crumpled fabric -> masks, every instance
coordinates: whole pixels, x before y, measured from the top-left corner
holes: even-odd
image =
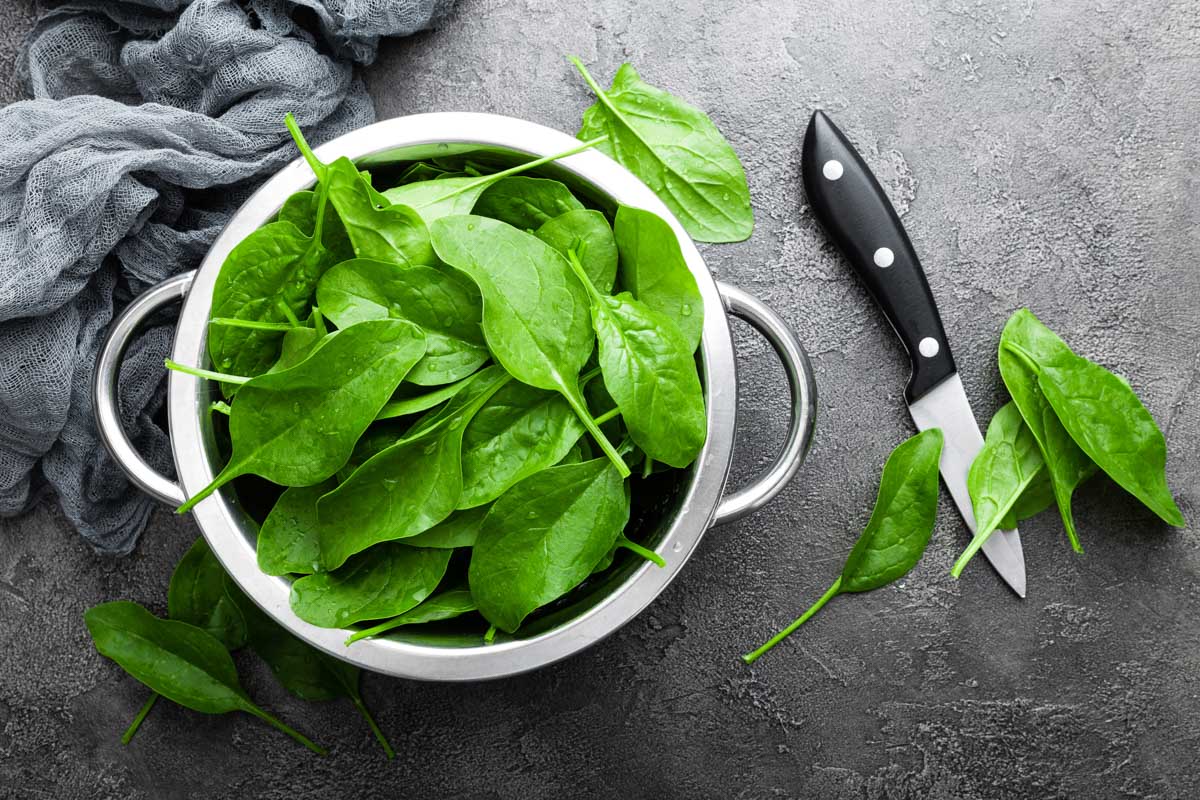
[[[290,111],[316,144],[375,121],[373,104],[353,69],[374,59],[380,37],[407,35],[443,20],[454,0],[57,0],[49,2],[28,40],[19,69],[34,99],[0,108],[0,517],[21,514],[47,492],[55,493],[65,515],[97,552],[122,555],[132,550],[156,502],[131,486],[97,439],[90,393],[93,364],[109,323],[133,297],[164,278],[196,267],[231,214],[260,182],[296,156],[282,119]],[[152,465],[173,475],[169,443],[161,424],[165,374],[162,364],[172,339],[170,320],[160,320],[137,336],[124,358],[119,382],[121,415],[131,439]]]

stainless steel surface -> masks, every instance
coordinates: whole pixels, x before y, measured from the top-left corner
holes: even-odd
[[[983,445],[983,437],[976,422],[959,375],[955,373],[908,407],[919,430],[937,427],[943,430],[944,444],[939,466],[942,477],[970,532],[975,533],[976,523],[967,486],[967,475],[971,464]],[[1018,531],[1014,529],[993,532],[983,546],[983,552],[1003,579],[1022,598],[1026,593],[1026,571]]]
[[[111,325],[95,365],[92,388],[94,412],[101,441],[127,476],[137,487],[165,503],[177,506],[184,502],[185,496],[182,487],[160,474],[141,457],[126,434],[121,424],[117,387],[123,355],[133,335],[148,316],[163,306],[182,299],[187,294],[195,273],[189,272],[168,279],[138,296]]]
[[[344,647],[345,630],[314,627],[295,616],[289,606],[289,582],[258,571],[255,555],[255,527],[231,491],[220,491],[197,505],[193,514],[214,552],[245,593],[287,629],[330,654],[375,671],[407,678],[454,681],[496,678],[531,670],[571,655],[610,634],[647,606],[680,571],[711,523],[735,518],[763,505],[793,475],[807,449],[812,430],[815,395],[811,371],[797,339],[779,318],[747,295],[728,288],[732,311],[745,315],[780,351],[793,393],[793,415],[781,458],[762,478],[719,505],[731,461],[736,412],[736,368],[732,341],[722,296],[696,248],[674,216],[641,181],[603,154],[590,150],[557,162],[549,169],[602,205],[628,204],[659,213],[677,233],[686,262],[698,281],[706,317],[700,351],[708,415],[709,439],[672,504],[648,540],[667,561],[666,569],[649,564],[631,565],[619,586],[604,585],[571,606],[555,626],[525,638],[490,645],[435,646],[391,639],[371,639]],[[324,160],[345,156],[379,170],[396,161],[485,147],[519,160],[561,152],[579,143],[571,136],[537,124],[492,114],[438,113],[390,119],[349,134],[316,149]],[[219,465],[208,410],[213,388],[188,374],[170,374],[168,404],[173,453],[182,490],[147,471],[121,433],[110,436],[119,463],[154,495],[175,505],[210,483]],[[274,216],[284,198],[314,183],[310,168],[299,158],[266,182],[243,206],[220,235],[196,273],[182,308],[172,358],[190,365],[206,365],[205,338],[213,288],[219,269],[234,245]],[[182,279],[174,279],[148,292],[127,314],[130,327],[153,306],[180,295],[187,287]],[[116,430],[110,404],[110,416],[102,423],[109,432]],[[117,344],[105,352],[117,357]]]
[[[722,500],[715,513],[714,524],[718,525],[739,519],[761,508],[773,499],[793,477],[803,461],[811,442],[816,413],[816,387],[812,368],[802,344],[794,332],[782,318],[758,299],[738,288],[718,281],[718,289],[729,312],[747,322],[766,338],[780,358],[788,381],[791,401],[789,430],[783,448],[770,468],[751,484]]]

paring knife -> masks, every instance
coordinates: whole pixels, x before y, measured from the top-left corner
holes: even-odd
[[[912,363],[912,373],[904,395],[918,430],[937,427],[943,430],[944,444],[939,467],[943,479],[971,533],[977,527],[967,486],[968,469],[984,443],[953,360],[940,317],[922,268],[904,228],[887,197],[862,158],[823,111],[815,111],[804,137],[802,164],[804,186],[814,214],[854,268],[904,344]],[[994,532],[983,545],[983,552],[1007,584],[1022,598],[1026,592],[1025,565],[1017,529]]]

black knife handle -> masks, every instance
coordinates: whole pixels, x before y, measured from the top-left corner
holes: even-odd
[[[802,168],[805,189],[814,214],[856,271],[902,341],[912,361],[912,374],[906,389],[907,402],[912,403],[956,371],[941,319],[923,270],[903,226],[889,200],[862,158],[827,116],[819,110],[814,113],[804,137]]]

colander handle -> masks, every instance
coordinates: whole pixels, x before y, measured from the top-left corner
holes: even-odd
[[[754,482],[722,500],[715,513],[713,525],[718,525],[736,520],[761,508],[776,496],[792,478],[804,460],[811,442],[816,412],[816,387],[811,364],[797,335],[781,317],[755,297],[736,287],[718,281],[718,288],[728,312],[747,322],[766,338],[779,356],[788,381],[791,398],[790,423],[784,446],[770,468]]]
[[[93,380],[93,408],[101,441],[130,481],[144,491],[162,502],[177,506],[185,501],[184,491],[179,485],[156,471],[137,451],[122,426],[117,392],[121,363],[131,339],[145,319],[160,308],[185,296],[190,288],[195,272],[189,271],[161,282],[134,299],[111,326],[95,365]]]

